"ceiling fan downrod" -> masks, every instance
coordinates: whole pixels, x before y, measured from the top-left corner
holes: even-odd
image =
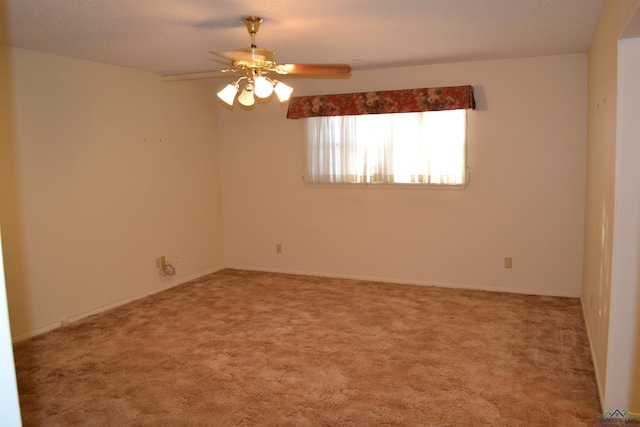
[[[263,19],[259,17],[254,16],[244,17],[243,20],[251,37],[251,48],[256,48],[257,46],[255,42],[255,38],[258,31],[260,25],[263,21]]]

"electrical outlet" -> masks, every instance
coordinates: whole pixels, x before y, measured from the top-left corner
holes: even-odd
[[[165,258],[165,256],[162,256],[155,259],[156,263],[156,268],[160,268],[164,267],[166,263]]]
[[[276,244],[276,253],[282,253],[282,245],[280,244]]]
[[[512,268],[512,259],[511,257],[507,257],[504,259],[505,267],[505,268],[510,269]]]

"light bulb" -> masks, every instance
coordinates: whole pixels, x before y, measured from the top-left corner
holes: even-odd
[[[238,91],[238,87],[237,86],[232,84],[227,84],[222,90],[217,93],[217,96],[224,102],[229,105],[233,105],[234,100],[236,95]]]
[[[283,102],[287,101],[290,97],[293,90],[293,88],[281,82],[277,82],[276,86],[275,84],[274,90],[280,101]]]
[[[254,87],[255,85],[254,91],[256,96],[260,98],[266,98],[270,96],[273,92],[273,83],[266,78],[262,76],[255,77]]]
[[[246,84],[238,98],[239,103],[242,105],[246,106],[250,106],[254,105],[255,102],[253,86],[250,84]]]

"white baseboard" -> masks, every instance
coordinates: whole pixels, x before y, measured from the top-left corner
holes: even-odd
[[[107,304],[84,312],[68,316],[59,322],[53,323],[24,334],[12,338],[12,342],[15,343],[40,335],[47,332],[67,325],[92,315],[100,313],[156,293],[181,285],[190,281],[224,269],[225,267],[213,268],[215,269],[206,270],[202,273],[183,278],[152,290]]]
[[[563,292],[554,292],[542,291],[538,289],[516,289],[484,285],[455,284],[438,282],[439,283],[403,279],[354,275],[333,274],[304,271],[280,269],[259,268],[244,266],[227,266],[226,268],[251,271],[262,271],[272,273],[280,273],[287,274],[304,275],[316,277],[322,277],[346,279],[361,280],[377,282],[404,284],[423,286],[459,289],[485,291],[512,293],[528,295],[548,296],[574,298],[579,298],[581,293]]]
[[[304,275],[318,277],[326,277],[359,280],[388,283],[392,283],[445,288],[514,293],[520,294],[578,298],[580,294],[570,294],[547,292],[536,289],[510,289],[493,286],[441,283],[437,283],[393,278],[337,274],[281,269],[258,268],[238,265],[239,266],[223,266],[205,271],[199,274],[184,278],[148,292],[127,298],[84,312],[69,316],[59,322],[56,322],[25,334],[13,337],[14,343],[28,339],[49,331],[77,321],[89,316],[117,307],[147,296],[185,283],[204,276],[227,268],[250,271],[260,271],[274,273]]]

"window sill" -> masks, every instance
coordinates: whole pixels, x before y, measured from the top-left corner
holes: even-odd
[[[371,189],[396,190],[437,190],[460,191],[464,190],[468,187],[469,183],[468,181],[462,184],[426,184],[394,183],[395,184],[380,183],[309,183],[303,180],[303,184],[307,187],[314,189]]]

